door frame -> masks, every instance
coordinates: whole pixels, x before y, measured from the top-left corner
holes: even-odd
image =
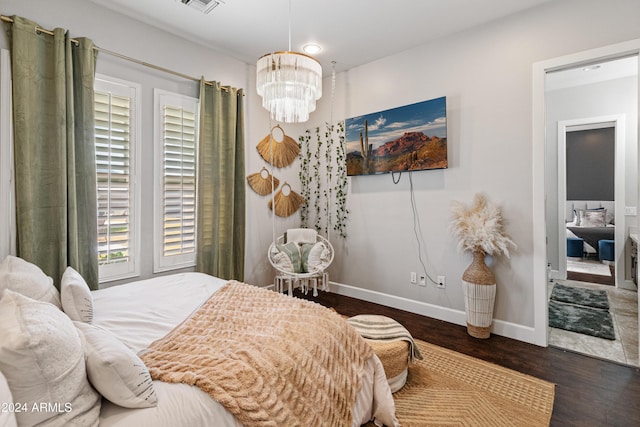
[[[566,182],[566,132],[614,127],[614,141],[615,157],[614,174],[615,224],[625,224],[624,207],[625,207],[624,198],[626,193],[625,164],[625,142],[626,136],[624,115],[609,115],[605,116],[568,120],[558,122],[558,197],[557,204],[558,210],[557,215],[558,237],[559,271],[556,278],[566,279],[567,275],[566,233],[562,233],[565,228]],[[615,271],[615,285],[619,286],[624,282],[625,268],[625,247],[624,243],[625,227],[616,227],[614,235],[615,243],[614,265]]]
[[[532,261],[533,283],[534,325],[533,342],[538,345],[548,346],[547,274],[548,276],[547,259],[546,213],[545,178],[545,101],[545,77],[548,72],[554,71],[573,66],[587,65],[594,62],[640,54],[640,38],[629,41],[577,53],[534,63],[532,67],[532,190],[533,221],[532,228],[533,257]]]

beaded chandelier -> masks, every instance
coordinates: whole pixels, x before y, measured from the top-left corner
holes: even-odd
[[[310,56],[300,53],[288,51],[269,53],[258,59],[257,66],[257,93],[263,98],[262,106],[270,112],[271,118],[280,122],[293,123],[304,122],[309,119],[309,114],[315,110],[317,101],[322,95],[322,69],[320,63]]]
[[[317,101],[322,95],[322,68],[319,62],[309,55],[291,51],[291,0],[289,0],[289,15],[288,30],[289,46],[288,51],[273,52],[264,55],[258,59],[256,81],[257,92],[263,99],[262,106],[269,111],[272,120],[288,123],[306,122],[309,118],[309,114],[315,110]]]

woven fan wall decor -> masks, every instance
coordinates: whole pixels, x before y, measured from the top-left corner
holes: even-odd
[[[278,187],[279,183],[280,182],[278,178],[272,176],[267,169],[263,167],[260,172],[252,174],[247,177],[247,181],[250,188],[258,194],[264,196],[270,194],[274,189]]]
[[[271,129],[269,134],[259,142],[256,148],[263,159],[274,166],[280,168],[290,165],[297,157],[300,151],[300,149],[296,141],[292,138],[286,135],[283,129],[278,124]],[[282,137],[280,140],[276,139],[276,135],[278,132],[282,133]]]
[[[272,200],[268,204],[270,209],[273,209],[277,216],[284,217],[288,217],[294,213],[305,203],[305,199],[299,194],[292,190],[289,184],[285,182],[281,189],[275,194],[273,201],[275,208],[274,210],[272,206]]]

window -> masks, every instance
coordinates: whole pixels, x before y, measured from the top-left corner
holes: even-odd
[[[154,225],[155,229],[154,271],[158,272],[195,265],[195,221],[196,149],[198,114],[198,100],[191,97],[175,94],[156,89],[154,93],[156,130],[155,145],[156,160],[155,207]]]
[[[139,158],[138,153],[139,127],[138,122],[140,86],[133,83],[97,75],[95,83],[95,138],[97,177],[98,241],[99,275],[101,282],[139,276],[139,261],[140,195],[136,188]]]

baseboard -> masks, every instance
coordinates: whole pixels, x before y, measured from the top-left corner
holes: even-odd
[[[550,279],[563,280],[567,278],[565,277],[563,277],[559,270],[549,270],[548,278]]]
[[[466,315],[464,311],[456,310],[427,303],[370,290],[334,282],[330,282],[330,291],[340,295],[348,296],[366,301],[383,305],[417,314],[433,318],[462,326],[466,326]],[[494,319],[492,326],[492,333],[498,335],[532,344],[536,344],[535,339],[535,331],[533,327],[530,327]]]

